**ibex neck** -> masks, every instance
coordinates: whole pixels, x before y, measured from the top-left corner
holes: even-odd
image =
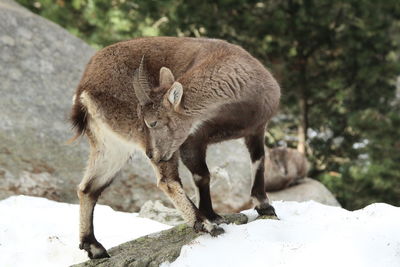
[[[178,80],[182,83],[184,89],[183,108],[182,112],[187,115],[192,116],[200,116],[207,115],[212,110],[222,105],[238,101],[242,98],[243,89],[246,85],[248,78],[247,73],[238,73],[241,68],[231,68],[228,66],[218,67],[218,66],[210,70],[197,69],[187,73]]]

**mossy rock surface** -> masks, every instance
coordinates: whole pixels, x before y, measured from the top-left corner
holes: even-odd
[[[139,238],[122,244],[107,251],[112,258],[102,259],[97,259],[78,264],[73,266],[79,267],[96,266],[105,266],[109,267],[126,266],[138,267],[147,266],[157,266],[166,261],[173,262],[179,255],[182,247],[204,233],[197,233],[190,227],[185,224],[181,224],[173,228]],[[238,225],[248,223],[248,218],[243,214],[231,214],[223,216],[227,221]]]

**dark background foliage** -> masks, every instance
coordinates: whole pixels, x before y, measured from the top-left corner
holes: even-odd
[[[260,60],[275,74],[283,89],[281,111],[271,125],[266,141],[271,146],[286,145],[306,152],[312,164],[310,176],[323,182],[335,195],[345,208],[356,209],[374,202],[385,202],[400,206],[400,90],[396,84],[400,70],[398,45],[400,40],[400,3],[396,0],[375,1],[371,0],[352,0],[340,1],[318,0],[267,0],[263,1],[245,0],[166,0],[162,1],[146,0],[56,0],[17,0],[22,4],[33,11],[59,24],[75,35],[83,39],[96,48],[100,48],[115,42],[141,36],[155,36],[160,35],[206,37],[220,38],[242,46]]]

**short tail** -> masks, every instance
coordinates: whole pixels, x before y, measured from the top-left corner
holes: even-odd
[[[88,125],[88,113],[86,107],[77,99],[72,108],[70,116],[70,121],[72,125],[72,128],[76,131],[76,135],[68,140],[66,144],[70,144],[72,143],[82,135],[86,132]]]

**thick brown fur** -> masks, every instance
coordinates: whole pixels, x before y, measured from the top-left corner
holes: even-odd
[[[221,40],[197,38],[151,37],[121,42],[107,47],[97,52],[91,59],[76,90],[71,116],[71,121],[77,132],[77,136],[84,134],[88,137],[91,149],[88,166],[78,190],[81,205],[80,220],[80,232],[81,248],[85,249],[92,258],[108,256],[106,250],[95,238],[93,230],[93,210],[101,191],[105,189],[136,148],[145,151],[152,162],[158,179],[158,185],[182,213],[187,222],[197,230],[207,232],[213,235],[221,234],[224,230],[216,225],[223,219],[213,211],[209,189],[210,174],[205,161],[207,145],[230,139],[244,138],[252,161],[252,174],[253,184],[250,195],[255,200],[257,213],[271,215],[276,214],[266,195],[264,185],[264,131],[268,122],[278,109],[280,96],[280,87],[268,70],[256,59],[240,47]],[[183,190],[178,171],[178,162],[179,156],[192,173],[196,187],[199,191],[199,207],[195,206]]]

